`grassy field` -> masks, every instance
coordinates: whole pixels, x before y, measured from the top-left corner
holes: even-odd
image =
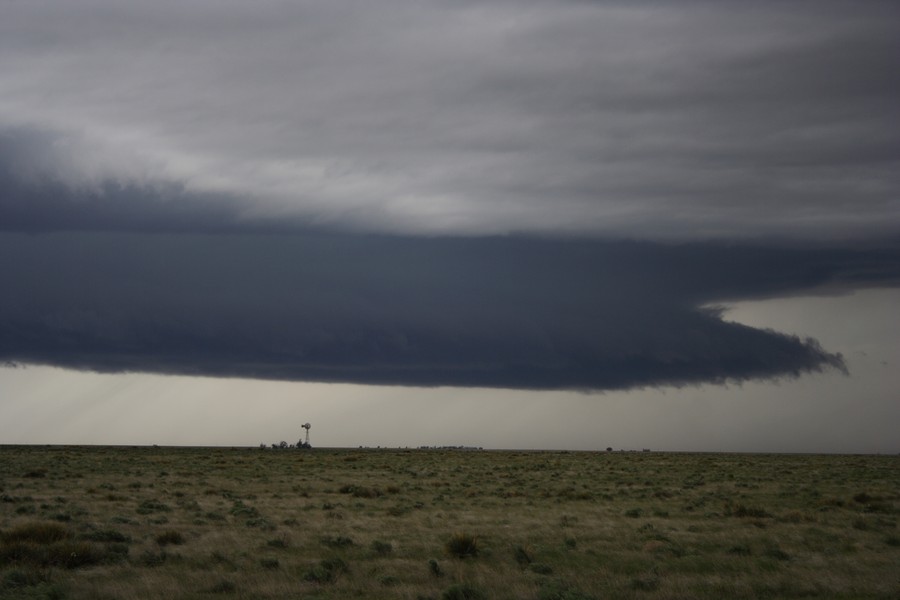
[[[519,598],[541,600],[573,600],[593,598],[900,598],[900,457],[424,450],[302,450],[128,447],[5,447],[0,447],[0,598],[136,599],[141,598],[403,598],[414,599]]]

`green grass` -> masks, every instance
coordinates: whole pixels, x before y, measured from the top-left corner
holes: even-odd
[[[398,450],[278,450],[207,448],[7,447],[0,447],[0,598],[134,599],[193,598],[520,598],[536,600],[706,598],[900,598],[900,456],[850,456]]]

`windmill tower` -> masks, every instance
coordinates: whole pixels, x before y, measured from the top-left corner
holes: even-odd
[[[311,426],[308,421],[301,426],[305,431],[305,437],[303,442],[297,445],[301,448],[311,448],[309,440],[309,431]]]

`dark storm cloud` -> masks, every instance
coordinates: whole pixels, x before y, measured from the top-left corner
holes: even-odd
[[[841,358],[812,342],[723,321],[711,305],[722,301],[897,284],[900,189],[898,8],[896,2],[786,2],[718,3],[348,1],[115,3],[97,0],[60,2],[0,3],[0,359],[108,371],[143,371],[325,381],[536,388],[606,389],[772,377],[843,366]]]
[[[182,199],[161,181],[219,200],[245,220],[283,219],[397,233],[492,234],[513,232],[568,233],[685,240],[765,237],[856,240],[899,233],[900,13],[896,2],[554,2],[256,2],[159,2],[123,5],[104,1],[5,3],[0,10],[0,125],[51,132],[54,160],[42,166],[74,187],[102,180],[121,181],[132,194],[151,187]]]
[[[842,359],[811,341],[722,321],[715,310],[698,308],[701,304],[741,297],[780,295],[823,287],[896,284],[900,262],[896,251],[797,250],[707,245],[662,246],[654,244],[500,238],[453,238],[435,239],[314,234],[288,236],[117,234],[68,233],[32,235],[0,234],[0,274],[5,290],[0,297],[0,360],[47,364],[108,372],[132,371],[382,384],[477,386],[546,389],[610,389],[774,377],[843,366]]]

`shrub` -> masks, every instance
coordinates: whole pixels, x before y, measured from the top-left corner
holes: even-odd
[[[369,488],[362,486],[348,485],[340,486],[338,492],[344,494],[350,494],[354,497],[359,498],[375,498],[383,495],[381,491],[377,488]]]
[[[381,556],[385,556],[391,553],[393,549],[391,544],[388,542],[384,542],[379,540],[375,540],[372,544],[372,548],[375,553]]]
[[[267,541],[267,546],[275,548],[283,549],[288,547],[288,541],[286,536],[282,535],[281,537],[275,538]]]
[[[57,523],[48,523],[37,522],[20,525],[2,534],[2,540],[4,543],[9,542],[25,542],[37,544],[48,544],[63,540],[69,537],[69,533],[68,529]]]
[[[274,558],[261,558],[260,561],[260,566],[268,570],[275,570],[279,568],[280,564],[278,559]]]
[[[584,594],[564,581],[558,580],[551,580],[544,583],[539,591],[538,596],[538,600],[595,600],[592,596]]]
[[[173,545],[179,545],[183,544],[185,540],[183,535],[179,532],[174,530],[168,530],[156,536],[155,541],[161,546],[172,544]]]
[[[217,594],[232,593],[236,592],[237,588],[235,583],[229,580],[225,580],[223,579],[211,587],[208,592]]]
[[[160,566],[166,562],[168,558],[168,556],[165,551],[156,552],[148,551],[144,551],[139,560],[140,564],[146,567],[155,567]]]
[[[463,584],[454,584],[442,592],[441,600],[486,600],[486,594],[479,589],[469,584],[461,583]]]
[[[353,540],[349,537],[339,536],[334,537],[326,536],[321,539],[321,543],[328,547],[337,548],[341,548],[350,546],[354,544]]]
[[[304,580],[319,583],[331,583],[335,581],[340,574],[347,573],[349,569],[345,562],[339,558],[331,558],[323,560],[317,565],[305,573],[303,577]]]
[[[527,567],[532,561],[531,557],[524,547],[520,546],[516,546],[514,550],[514,557],[518,565],[523,568]]]
[[[15,589],[28,587],[41,583],[44,579],[38,571],[34,570],[20,570],[16,569],[6,573],[0,585],[0,589]]]
[[[467,533],[457,533],[452,535],[450,539],[445,544],[446,551],[452,556],[462,559],[468,557],[473,557],[477,556],[479,551],[477,539],[475,536]]]
[[[853,500],[858,503],[865,504],[877,499],[865,492],[861,492],[853,496]]]
[[[245,517],[254,518],[259,517],[259,512],[254,506],[245,505],[242,501],[238,500],[234,502],[230,512],[234,517]]]
[[[172,511],[170,507],[164,503],[153,500],[145,500],[140,504],[136,510],[137,513],[144,515],[159,512],[167,512]]]
[[[657,589],[660,584],[658,576],[652,574],[641,577],[638,577],[631,580],[631,588],[635,590],[646,591],[652,591]]]
[[[79,537],[86,540],[100,542],[106,542],[129,543],[132,541],[130,537],[118,531],[111,529],[104,530],[97,530],[83,534]]]
[[[433,558],[428,560],[429,570],[433,577],[442,577],[444,574],[442,569],[439,564],[437,560]]]
[[[48,562],[45,566],[55,565],[70,569],[99,564],[105,561],[107,554],[105,549],[89,542],[79,541],[63,541],[48,546]]]
[[[777,546],[772,546],[774,547],[767,548],[764,553],[768,557],[773,558],[777,560],[784,561],[790,560],[790,555],[789,555]]]
[[[252,528],[257,528],[262,529],[268,531],[273,531],[277,528],[274,524],[267,519],[263,517],[257,517],[255,518],[248,519],[245,523],[246,526]]]
[[[762,509],[751,507],[747,507],[742,504],[738,504],[731,509],[731,515],[736,517],[743,518],[747,517],[756,518],[767,518],[772,516],[769,513]]]

